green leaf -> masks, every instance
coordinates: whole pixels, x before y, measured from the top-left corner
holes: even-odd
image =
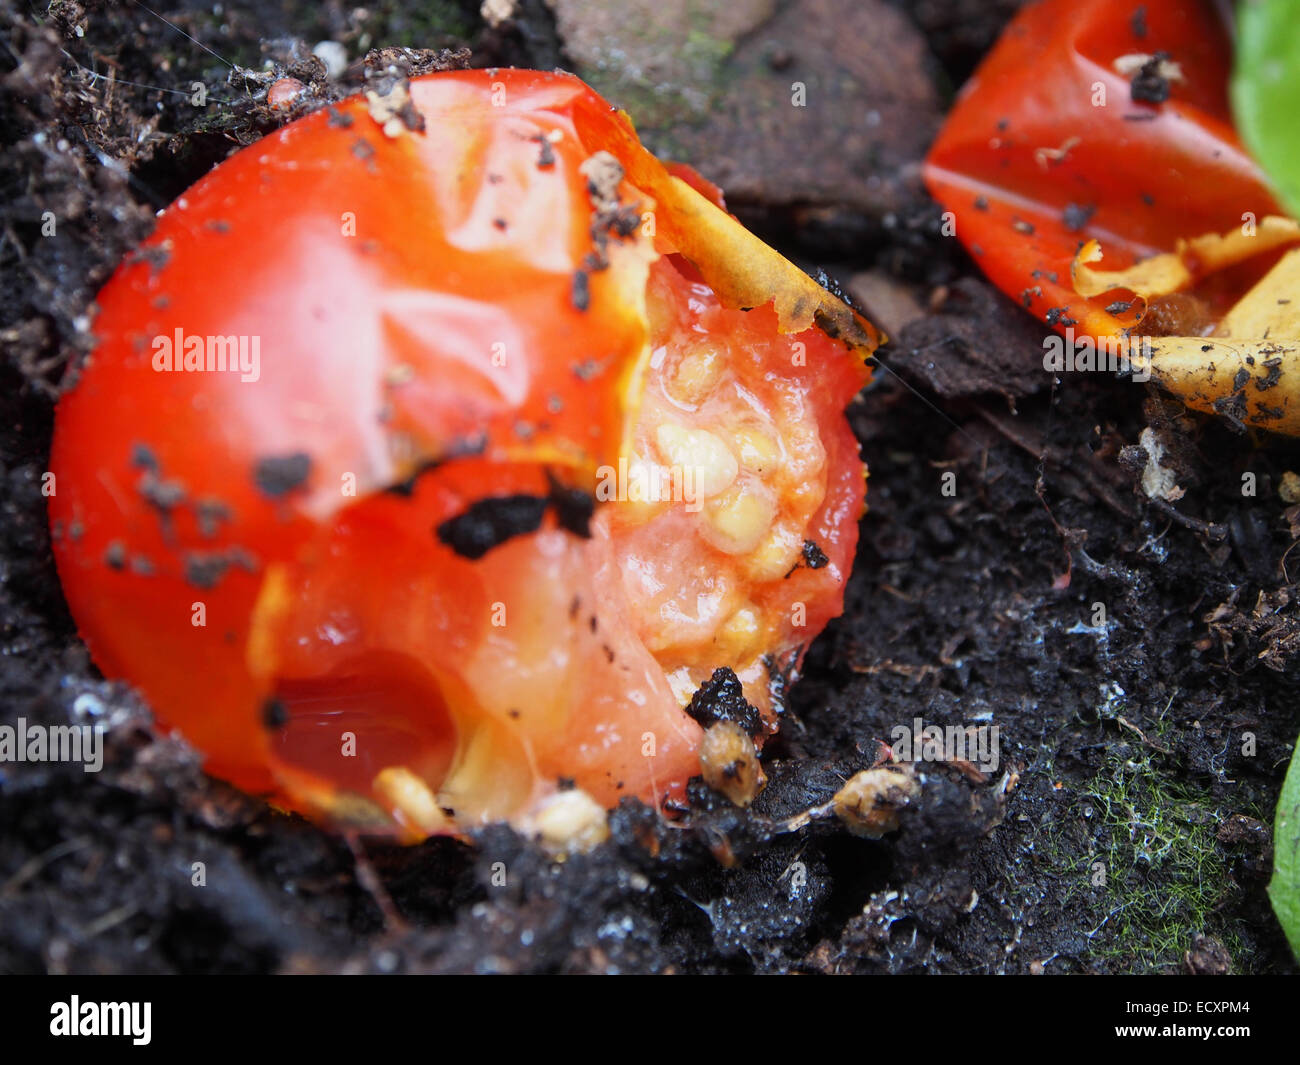
[[[1247,145],[1267,173],[1281,201],[1293,215],[1300,215],[1300,126],[1296,113],[1300,98],[1300,0],[1243,0],[1238,7],[1236,56],[1231,88],[1231,99],[1238,129]]]
[[[1298,744],[1292,758],[1276,810],[1274,830],[1274,874],[1268,889],[1273,908],[1287,936],[1293,952],[1300,961],[1300,744]]]

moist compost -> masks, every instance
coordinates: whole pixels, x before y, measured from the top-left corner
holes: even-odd
[[[1300,509],[1279,496],[1285,473],[1300,469],[1300,446],[1187,413],[1141,384],[1100,374],[1051,375],[1042,369],[1044,326],[992,290],[950,236],[916,180],[916,129],[929,130],[1015,5],[948,2],[860,7],[895,37],[915,121],[882,103],[877,137],[880,189],[839,199],[825,178],[806,201],[736,149],[719,165],[742,192],[730,206],[784,251],[857,292],[872,278],[865,314],[898,319],[872,386],[850,409],[871,473],[861,541],[842,616],[811,648],[779,732],[762,753],[769,786],[747,811],[695,780],[676,822],[628,799],[612,814],[610,842],[559,864],[506,826],[408,847],[332,834],[207,777],[183,738],[159,730],[141,698],[97,673],[74,629],[53,567],[43,494],[54,400],[90,347],[92,297],[162,207],[239,145],[376,81],[468,64],[573,65],[550,9],[538,0],[515,4],[515,19],[488,27],[474,3],[374,4],[364,20],[333,5],[180,4],[163,11],[190,39],[134,5],[55,3],[39,18],[11,0],[0,0],[0,259],[0,724],[105,725],[103,771],[66,763],[0,763],[0,972],[1140,972],[1295,972],[1264,892],[1271,867],[1271,816],[1300,720],[1295,661],[1300,653]],[[832,818],[793,827],[789,819],[822,804],[913,722],[999,728],[999,766],[990,773],[969,762],[920,764],[920,793],[882,840],[860,839]],[[1175,505],[1147,497],[1141,479],[1152,458],[1144,439],[1185,492]],[[734,718],[728,678],[716,676],[691,705],[697,719]],[[794,79],[806,61],[795,48],[743,66],[743,77]],[[257,474],[270,494],[293,490],[302,473],[292,457],[272,458]],[[287,108],[268,108],[265,89],[282,76],[303,83]],[[333,76],[312,46],[336,40],[355,58]],[[813,156],[792,142],[780,154],[804,166]],[[826,19],[832,5],[808,3],[805,17]],[[204,84],[210,101],[195,106],[190,82]],[[743,126],[718,143],[743,145]]]

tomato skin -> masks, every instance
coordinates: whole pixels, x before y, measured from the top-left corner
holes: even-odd
[[[317,516],[334,508],[349,474],[359,497],[407,477],[414,457],[432,457],[485,436],[493,458],[516,446],[515,421],[551,422],[557,446],[613,455],[623,426],[617,379],[609,373],[573,390],[571,362],[509,361],[509,350],[582,350],[588,337],[601,337],[600,354],[623,351],[640,341],[640,326],[612,299],[595,299],[587,314],[575,310],[570,299],[573,266],[589,248],[588,219],[572,208],[568,184],[538,170],[539,144],[494,132],[475,138],[468,127],[447,128],[442,139],[386,138],[358,98],[305,117],[233,157],[169,207],[134,263],[125,264],[101,293],[94,331],[105,340],[92,356],[79,385],[60,404],[52,460],[56,476],[95,453],[96,478],[64,477],[50,517],[85,533],[58,555],[71,604],[101,669],[137,680],[158,707],[184,706],[194,698],[192,671],[173,669],[202,645],[214,706],[257,704],[241,641],[261,577],[233,569],[215,589],[196,589],[185,580],[183,553],[242,547],[264,564],[295,555],[311,534]],[[474,267],[464,287],[510,276],[516,290],[505,306],[470,298],[460,319],[471,345],[506,343],[505,384],[464,369],[457,336],[439,349],[424,342],[429,315],[439,310],[447,267],[458,249]],[[189,337],[257,335],[263,359],[256,382],[231,373],[152,372],[153,338],[171,336],[178,326]],[[268,741],[255,720],[238,729],[219,715],[186,718],[186,734],[210,757],[214,771],[256,791],[271,787],[254,754]],[[216,500],[238,517],[238,539],[203,537],[190,507],[173,514],[170,535],[153,507],[139,505],[137,443],[150,448],[164,479],[180,479],[190,500]],[[567,133],[570,154],[579,152],[565,106],[605,109],[573,79],[538,74],[518,84],[511,106]],[[312,469],[304,488],[274,500],[259,491],[251,473],[264,458],[308,454]],[[460,149],[464,167],[484,166],[489,146],[501,156],[502,183],[458,183],[449,153]],[[147,578],[106,568],[103,556],[119,538],[158,572]],[[436,81],[449,109],[472,114],[480,97],[471,78]],[[389,429],[415,425],[436,434],[405,460],[391,454]],[[402,364],[418,370],[407,387],[385,390],[382,381]],[[311,372],[313,350],[348,352],[352,359],[331,359],[326,373]],[[191,626],[188,615],[201,590],[207,626]],[[555,392],[565,400],[558,416],[545,409]],[[431,308],[403,298],[424,288]],[[514,222],[514,232],[493,226],[498,213]],[[357,235],[340,239],[353,214]],[[159,610],[171,615],[171,625],[157,624]],[[71,565],[94,579],[73,579]]]
[[[922,175],[932,195],[956,218],[956,234],[996,286],[1060,331],[1072,325],[1077,335],[1116,336],[1134,327],[1135,318],[1105,309],[1116,302],[1113,295],[1083,299],[1070,285],[1070,265],[1082,241],[1096,237],[1105,248],[1105,269],[1119,269],[1154,253],[1174,250],[1177,240],[1240,227],[1245,211],[1259,219],[1280,212],[1259,169],[1245,151],[1231,125],[1226,89],[1231,47],[1210,5],[1183,0],[1143,3],[1144,20],[1134,22],[1136,6],[1126,0],[1098,0],[1089,4],[1049,0],[1022,8],[964,89],[927,157]],[[1132,101],[1130,80],[1112,66],[1119,56],[1167,52],[1184,72],[1184,79],[1169,81],[1169,99],[1159,104]]]
[[[600,263],[586,164],[597,151],[613,152],[626,174],[618,202],[638,213],[675,194],[667,171],[638,145],[629,121],[573,77],[522,70],[428,75],[409,86],[425,130],[386,133],[360,97],[311,114],[230,158],[161,214],[156,232],[102,289],[94,330],[100,342],[58,409],[51,465],[58,486],[49,506],[60,576],[78,626],[104,673],[129,679],[206,755],[211,772],[294,808],[346,821],[340,793],[363,794],[364,780],[404,754],[431,778],[456,765],[458,827],[518,814],[564,775],[610,806],[626,793],[655,801],[680,792],[696,768],[700,728],[681,712],[661,669],[626,622],[614,591],[619,558],[599,517],[586,542],[566,531],[550,506],[537,533],[515,537],[474,562],[437,539],[436,531],[480,499],[591,489],[599,472],[625,454],[648,371],[644,293],[652,259],[674,253],[681,221],[663,210],[653,233],[602,233],[608,264]],[[791,376],[810,399],[831,461],[822,504],[808,523],[830,564],[794,573],[777,606],[802,595],[808,606],[800,632],[781,635],[802,646],[839,610],[863,502],[862,467],[841,409],[866,378],[858,356],[814,330],[795,336],[815,357]],[[362,729],[375,724],[365,700],[385,708],[367,754],[351,763],[321,747],[308,710],[331,689],[352,693],[329,713]],[[244,371],[164,369],[162,355],[208,337],[246,338]],[[365,799],[360,824],[391,829],[402,817]],[[774,338],[786,325],[770,307],[749,312]],[[494,678],[489,650],[499,644],[511,670]],[[308,708],[285,724],[285,704]],[[498,606],[514,620],[497,632]]]

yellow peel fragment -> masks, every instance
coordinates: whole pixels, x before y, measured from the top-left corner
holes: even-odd
[[[1215,337],[1271,337],[1300,338],[1300,249],[1293,249],[1285,254],[1269,272],[1229,310],[1214,331]]]
[[[654,190],[662,199],[664,214],[673,220],[672,238],[679,251],[697,267],[704,278],[726,306],[748,308],[774,302],[781,333],[799,333],[817,324],[831,337],[857,350],[866,359],[884,339],[880,333],[845,304],[680,178],[673,177]]]
[[[1150,374],[1154,380],[1192,409],[1229,418],[1242,424],[1290,435],[1300,435],[1300,340],[1285,341],[1205,338],[1164,337],[1149,340],[1151,353]]]
[[[1135,334],[1127,340],[1128,355],[1136,369],[1149,369],[1150,377],[1193,409],[1222,416],[1240,424],[1300,436],[1300,247],[1284,254],[1269,272],[1227,312],[1210,337],[1140,337]],[[1090,266],[1103,258],[1100,244],[1093,239],[1082,245],[1071,266],[1073,285],[1087,299],[1120,289],[1134,294],[1143,316],[1149,299],[1185,291],[1207,276],[1256,256],[1300,241],[1300,223],[1285,217],[1266,216],[1252,232],[1243,228],[1181,241],[1174,252],[1154,256],[1119,271],[1101,271]]]
[[[372,791],[378,800],[393,811],[397,820],[415,840],[450,830],[452,823],[440,806],[436,795],[422,779],[406,767],[394,766],[381,770],[373,780]]]
[[[1291,435],[1300,435],[1300,249],[1292,249],[1226,314],[1212,337],[1170,337],[1130,339],[1131,349],[1143,344],[1150,353],[1150,377],[1193,409],[1222,416],[1241,424]],[[1135,350],[1131,352],[1135,367],[1144,365]]]
[[[1130,291],[1145,301],[1155,296],[1184,291],[1200,279],[1274,249],[1300,241],[1300,224],[1293,219],[1277,216],[1265,216],[1252,231],[1242,227],[1220,234],[1206,234],[1178,243],[1175,251],[1150,257],[1119,271],[1096,270],[1089,264],[1101,261],[1103,254],[1098,240],[1089,240],[1080,249],[1071,265],[1072,285],[1081,296],[1091,298],[1116,290]]]

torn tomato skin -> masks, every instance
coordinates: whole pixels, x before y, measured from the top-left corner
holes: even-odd
[[[209,771],[289,808],[334,816],[335,784],[278,757],[284,713],[266,663],[287,653],[271,646],[292,606],[283,602],[285,573],[327,573],[326,560],[354,558],[365,587],[352,615],[375,625],[398,615],[411,588],[384,586],[384,573],[400,578],[402,561],[444,552],[446,598],[473,602],[480,585],[434,530],[486,496],[550,496],[558,486],[583,493],[622,450],[647,327],[627,291],[636,269],[623,261],[590,273],[587,308],[572,304],[572,271],[592,254],[591,209],[578,168],[594,151],[609,150],[625,167],[624,195],[653,210],[657,192],[687,196],[638,143],[629,121],[571,76],[521,71],[436,74],[411,83],[413,105],[445,120],[426,133],[386,136],[357,97],[307,116],[231,157],[161,214],[155,233],[103,288],[93,329],[100,342],[58,408],[51,464],[59,485],[49,504],[58,567],[72,613],[101,670],[141,687],[165,725],[179,728],[206,757]],[[867,377],[859,350],[791,327],[795,312],[758,306],[751,317],[807,343],[824,362],[825,391],[814,394],[833,474],[810,532],[831,562],[824,570],[798,570],[790,584],[808,599],[808,640],[839,610],[862,510],[863,470],[841,408]],[[591,786],[605,803],[632,793],[655,802],[680,791],[694,771],[698,728],[683,715],[663,725],[659,760]],[[158,371],[158,338],[257,336],[262,360],[255,373]],[[673,218],[664,217],[653,240],[661,257],[675,254]],[[487,637],[486,619],[474,618],[454,637],[467,647]],[[494,79],[508,86],[504,110],[483,109]],[[484,373],[481,358],[501,344],[504,374]],[[703,181],[685,180],[714,209],[722,202]],[[550,166],[539,166],[536,135],[552,148]],[[487,553],[522,551],[524,536]],[[538,535],[561,533],[549,512]],[[870,345],[875,333],[860,320],[853,325]],[[554,746],[584,742],[576,732]]]
[[[1231,45],[1211,5],[1182,0],[1145,2],[1145,20],[1135,22],[1131,0],[1102,0],[1087,4],[1049,0],[1027,6],[1014,18],[964,89],[925,160],[922,176],[931,194],[956,219],[956,234],[984,272],[1003,292],[1061,333],[1071,324],[1076,335],[1119,336],[1135,331],[1138,315],[1106,310],[1124,299],[1120,291],[1085,300],[1070,285],[1070,266],[1080,245],[1089,238],[1102,242],[1106,269],[1121,269],[1148,255],[1174,250],[1179,240],[1241,226],[1246,211],[1258,219],[1281,212],[1258,165],[1250,158],[1233,129],[1227,95]],[[1131,79],[1113,69],[1118,56],[1164,52],[1182,68],[1183,80],[1170,80],[1168,99],[1158,105],[1131,100]],[[1216,285],[1203,294],[1220,313],[1267,267],[1261,262],[1226,287]],[[1098,84],[1104,88],[1105,106],[1094,106]]]

